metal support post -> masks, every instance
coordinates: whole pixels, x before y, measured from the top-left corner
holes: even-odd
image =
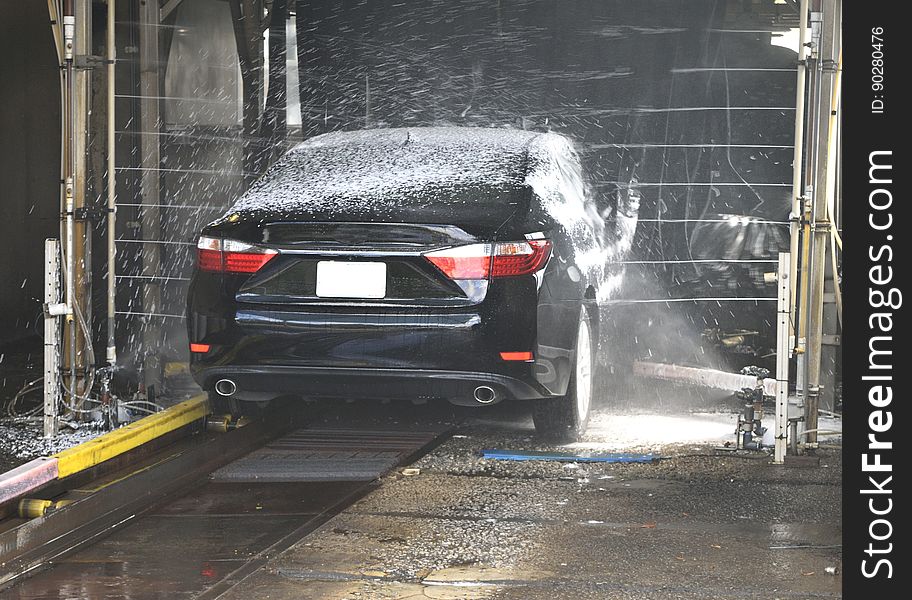
[[[159,99],[161,95],[160,85],[159,24],[159,2],[145,2],[140,5],[140,55],[141,135],[141,199],[142,205],[140,217],[143,240],[161,240],[160,189],[160,150],[158,133],[161,127]],[[140,358],[143,364],[144,384],[147,390],[160,385],[158,352],[161,344],[161,326],[152,314],[161,312],[161,292],[158,279],[160,275],[160,245],[146,242],[142,246],[142,275],[147,278],[143,295],[143,311],[149,314],[149,321],[143,324],[142,339],[143,354]]]
[[[66,321],[64,331],[66,343],[62,353],[69,370],[68,392],[71,406],[78,406],[87,366],[95,358],[87,355],[85,341],[90,337],[90,332],[79,333],[82,320],[91,324],[91,266],[91,237],[88,224],[78,219],[78,214],[85,205],[85,184],[88,110],[89,70],[79,65],[80,59],[88,55],[91,44],[91,4],[89,0],[63,0],[63,45],[62,52],[65,89],[64,113],[65,129],[64,143],[65,157],[63,173],[64,193],[62,212],[62,235],[65,250],[63,263],[65,284]]]
[[[803,211],[802,198],[804,194],[803,183],[803,144],[806,85],[806,55],[808,0],[801,0],[799,7],[799,41],[797,62],[796,104],[794,138],[792,195],[792,209],[790,219],[790,257],[789,278],[792,283],[792,289],[790,299],[790,306],[795,308],[796,302],[795,294],[798,288],[793,284],[797,281],[798,274],[800,217]],[[794,323],[790,323],[789,334],[793,336],[797,335],[794,327]],[[794,344],[798,342],[796,337]]]
[[[841,302],[838,280],[839,276],[837,258],[838,237],[837,229],[839,225],[838,216],[841,203],[841,191],[839,183],[841,179],[840,123],[841,107],[841,50],[839,50],[839,61],[833,66],[836,70],[830,104],[826,170],[827,176],[825,216],[826,227],[829,231],[824,245],[828,247],[824,269],[822,320],[822,345],[820,353],[819,381],[820,385],[819,402],[820,408],[827,411],[835,410],[836,392],[837,349],[840,344],[839,328],[840,324]]]
[[[116,250],[115,246],[116,234],[116,196],[115,123],[115,62],[116,58],[115,35],[115,0],[107,0],[107,27],[106,31],[107,59],[107,170],[107,296],[107,341],[106,360],[112,368],[116,362],[115,332],[116,262]]]
[[[777,335],[776,358],[776,397],[774,451],[774,464],[783,464],[786,452],[788,432],[789,329],[791,290],[790,268],[791,258],[789,253],[779,253],[778,274]]]
[[[44,352],[44,399],[43,428],[45,437],[53,437],[57,435],[59,426],[58,409],[60,394],[60,314],[66,314],[66,304],[60,304],[60,249],[59,240],[46,238],[45,243]]]
[[[807,381],[804,425],[807,432],[806,447],[813,448],[817,445],[817,425],[821,379],[824,290],[828,238],[831,234],[829,218],[827,214],[827,194],[832,185],[829,171],[831,167],[830,155],[837,150],[829,144],[833,138],[829,133],[835,122],[832,116],[836,74],[839,57],[841,22],[841,3],[837,0],[822,0],[821,42],[818,52],[818,99],[816,137],[815,142],[817,149],[814,162],[815,194],[811,212],[812,235],[809,250],[810,266],[808,274],[809,284],[807,336]]]
[[[88,204],[86,198],[89,161],[89,122],[92,69],[85,65],[86,58],[92,54],[92,0],[75,0],[76,10],[76,34],[75,47],[76,59],[79,63],[75,73],[76,98],[75,102],[74,163],[75,167],[74,186],[74,208],[76,220],[74,226],[74,260],[75,310],[79,311],[72,326],[76,331],[76,354],[77,386],[73,391],[84,396],[90,391],[85,388],[89,371],[94,367],[95,358],[89,351],[91,333],[90,329],[93,321],[92,288],[92,222],[81,215]]]
[[[77,400],[76,351],[76,324],[74,316],[75,292],[75,221],[74,217],[76,177],[76,106],[75,63],[76,21],[74,0],[65,0],[63,11],[63,30],[65,71],[66,147],[66,162],[64,182],[64,210],[65,232],[65,286],[66,322],[65,336],[67,340],[66,360],[69,366],[69,391],[71,403],[75,405]]]
[[[255,173],[260,172],[262,154],[261,143],[257,140],[261,101],[263,90],[263,43],[262,39],[263,27],[262,19],[263,11],[263,0],[230,0],[229,4],[231,9],[242,79],[244,158],[244,176],[247,187],[255,180]]]

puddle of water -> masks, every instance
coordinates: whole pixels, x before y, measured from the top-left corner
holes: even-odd
[[[726,441],[734,441],[734,432],[738,415],[730,414],[692,414],[672,416],[648,415],[620,415],[597,411],[591,418],[585,441],[567,445],[569,448],[583,450],[613,450],[686,443],[722,443]]]

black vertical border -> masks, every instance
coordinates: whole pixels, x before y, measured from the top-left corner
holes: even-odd
[[[908,534],[898,522],[908,508],[906,497],[896,489],[907,483],[899,434],[905,430],[906,375],[899,349],[909,343],[904,309],[874,309],[869,300],[871,266],[878,264],[893,266],[893,282],[879,288],[897,287],[903,292],[908,291],[907,278],[912,262],[907,259],[910,239],[903,209],[907,201],[905,179],[911,176],[907,150],[901,143],[909,105],[907,64],[912,33],[900,12],[905,2],[843,0],[843,72],[842,76],[843,128],[843,203],[845,218],[843,269],[844,309],[843,336],[844,477],[843,486],[843,581],[845,598],[883,599],[905,597],[909,592],[907,575],[912,567],[902,556],[908,556]],[[867,372],[870,336],[883,334],[869,328],[870,314],[883,310],[893,311],[892,404],[881,409],[892,413],[893,425],[888,432],[877,434],[878,439],[893,441],[893,451],[880,451],[882,461],[893,465],[891,495],[872,496],[861,491],[873,487],[868,477],[872,475],[882,484],[883,474],[862,472],[862,455],[868,451],[869,417],[876,408],[867,400],[871,382],[862,379]],[[869,225],[869,193],[879,186],[869,183],[869,160],[870,152],[892,150],[893,182],[888,186],[893,194],[891,230],[877,231]],[[872,539],[868,528],[877,517],[870,512],[869,499],[876,497],[881,508],[888,496],[893,502],[891,513],[882,517],[892,523],[892,538],[879,542]],[[872,30],[883,27],[884,90],[872,90]],[[871,571],[879,557],[892,562],[892,578],[887,578],[884,565],[872,579],[862,574],[862,560]],[[893,246],[892,262],[872,260],[869,252],[876,254],[884,244]],[[892,542],[892,553],[867,555],[870,543],[882,548]],[[871,104],[876,98],[885,101],[883,114],[873,113]],[[881,523],[874,531],[880,536],[888,529]]]

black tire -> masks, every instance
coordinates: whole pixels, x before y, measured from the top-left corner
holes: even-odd
[[[579,441],[585,432],[589,419],[592,396],[592,376],[594,372],[594,348],[591,332],[591,327],[586,309],[582,307],[578,328],[577,349],[574,353],[571,375],[566,396],[536,400],[533,409],[533,421],[538,435],[547,440],[565,443]],[[588,385],[578,386],[579,365],[581,344],[588,346],[588,350],[582,358],[588,361]],[[590,394],[583,412],[579,405],[579,392]]]

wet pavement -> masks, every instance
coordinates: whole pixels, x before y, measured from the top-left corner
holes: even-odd
[[[400,427],[456,424],[455,435],[411,466],[419,471],[408,476],[400,469],[382,478],[374,490],[327,521],[316,520],[323,509],[349,489],[345,483],[260,483],[257,494],[244,494],[245,483],[214,481],[4,594],[4,598],[223,598],[227,599],[372,598],[601,598],[614,599],[841,598],[841,465],[838,445],[820,448],[820,469],[772,467],[762,455],[714,451],[734,431],[733,401],[701,398],[668,410],[668,406],[601,407],[586,442],[561,451],[616,449],[657,452],[664,459],[648,464],[512,462],[481,459],[480,449],[554,450],[535,439],[527,409],[502,405],[479,412],[443,407],[349,404],[327,411],[324,423],[348,426],[357,421]],[[191,553],[180,544],[189,536],[204,551]]]
[[[209,484],[177,501],[149,514],[105,539],[56,563],[51,569],[0,593],[5,598],[83,598],[92,600],[114,598],[193,598],[246,564],[288,534],[302,529],[319,517],[321,512],[355,490],[358,485],[344,482],[337,484],[274,484],[254,486],[257,490],[244,489],[244,484]]]
[[[452,440],[416,464],[421,474],[386,478],[379,490],[360,501],[237,586],[226,598],[595,598],[825,598],[841,596],[839,578],[826,572],[827,567],[840,567],[840,505],[839,466],[834,449],[822,452],[827,467],[818,470],[775,468],[753,458],[728,456],[669,459],[656,465],[550,465],[510,463],[491,466],[474,454],[493,440],[478,434]],[[501,445],[521,445],[524,438],[500,438]]]

